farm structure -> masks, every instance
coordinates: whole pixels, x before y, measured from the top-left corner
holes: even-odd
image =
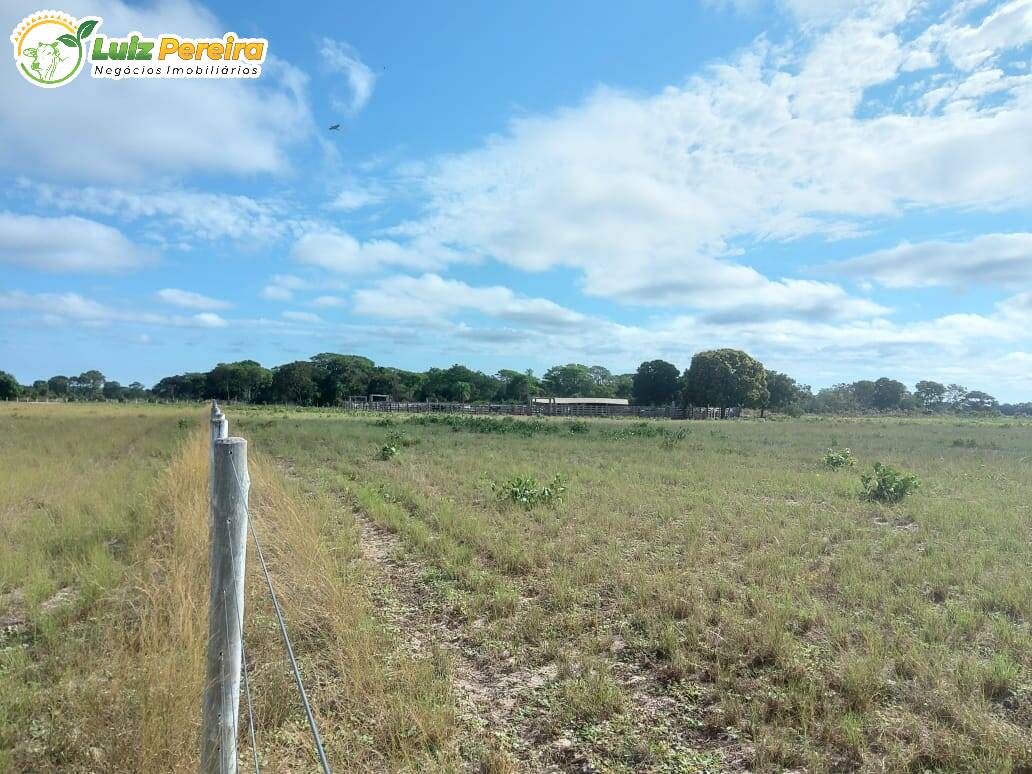
[[[517,403],[404,402],[360,400],[347,400],[342,407],[349,410],[410,413],[449,413],[536,416],[578,416],[689,419],[721,419],[721,408],[713,407],[646,406],[631,405],[624,399],[606,399],[584,398],[536,399],[529,404]],[[735,418],[741,412],[736,408],[728,408],[725,412],[725,418]]]

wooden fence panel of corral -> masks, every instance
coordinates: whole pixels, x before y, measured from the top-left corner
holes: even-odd
[[[644,406],[599,404],[567,404],[535,403],[530,405],[515,403],[404,402],[382,402],[348,401],[342,406],[348,410],[408,413],[457,413],[481,415],[548,416],[577,417],[628,417],[682,419],[720,419],[720,409],[713,407]],[[725,418],[733,418],[739,413],[734,409],[726,409]]]

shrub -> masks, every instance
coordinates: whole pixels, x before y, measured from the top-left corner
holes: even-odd
[[[397,430],[389,432],[386,439],[386,444],[399,448],[404,447],[408,447],[413,445],[417,442],[409,437],[402,431]]]
[[[484,434],[511,434],[529,437],[539,434],[558,434],[562,425],[537,419],[522,420],[508,416],[500,418],[488,416],[476,416],[445,414],[423,414],[409,421],[413,424],[425,426],[438,425],[449,427],[456,432],[461,431]]]
[[[671,434],[664,436],[661,441],[661,446],[665,449],[674,449],[680,441],[688,437],[689,434],[687,428],[681,428]]]
[[[389,460],[398,454],[398,448],[395,446],[388,443],[381,447],[377,457],[382,460]]]
[[[920,482],[916,475],[875,462],[873,475],[862,474],[861,479],[861,496],[868,500],[894,503],[902,500],[909,494],[919,488]]]
[[[840,449],[829,448],[823,459],[825,465],[832,468],[851,467],[856,464],[856,458],[848,447]]]
[[[952,447],[977,448],[977,442],[973,439],[969,439],[955,438],[952,442]]]
[[[516,476],[500,484],[492,481],[492,488],[500,500],[518,503],[529,509],[535,505],[542,503],[557,505],[562,502],[562,495],[567,491],[559,474],[556,474],[551,482],[547,484],[540,484],[535,478]]]

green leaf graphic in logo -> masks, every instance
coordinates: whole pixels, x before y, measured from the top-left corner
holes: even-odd
[[[97,25],[99,21],[90,19],[85,21],[79,25],[76,31],[76,35],[79,40],[81,40],[89,36]]]
[[[63,34],[56,39],[65,44],[66,46],[74,48],[79,45],[78,39],[70,34]]]

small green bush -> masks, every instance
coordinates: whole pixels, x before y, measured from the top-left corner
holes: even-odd
[[[556,474],[551,482],[547,484],[540,484],[535,478],[516,476],[500,484],[492,481],[492,488],[500,500],[518,503],[529,509],[535,505],[542,503],[553,505],[561,504],[566,488],[559,474]]]
[[[839,449],[829,448],[823,459],[825,465],[835,469],[843,467],[853,467],[856,463],[856,459],[849,447]]]
[[[386,444],[400,448],[414,445],[417,441],[409,438],[404,431],[398,430],[389,432],[386,438]]]
[[[970,439],[955,438],[952,442],[952,447],[973,448],[977,448],[977,443],[974,439]]]
[[[861,496],[868,500],[894,503],[903,500],[906,496],[919,488],[920,482],[916,475],[876,462],[873,466],[874,470],[873,475],[861,474]]]
[[[401,448],[413,445],[416,441],[409,439],[403,431],[399,430],[393,430],[387,434],[384,444],[379,451],[377,457],[382,460],[390,460],[398,454]]]
[[[558,434],[562,428],[561,423],[548,422],[538,419],[519,419],[509,416],[499,418],[491,416],[440,414],[423,414],[409,421],[412,425],[449,427],[452,431],[485,434],[511,434],[529,437],[541,434]]]

